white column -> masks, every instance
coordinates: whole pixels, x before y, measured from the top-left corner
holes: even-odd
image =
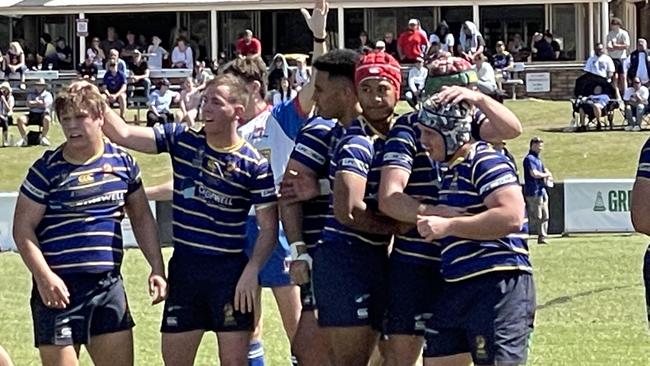
[[[212,60],[217,59],[219,54],[218,41],[218,34],[219,36],[217,21],[217,10],[210,10],[210,21],[211,43],[211,56]]]
[[[476,25],[480,33],[480,14],[478,2],[474,2],[472,6],[473,14],[473,23]]]
[[[79,37],[79,63],[85,62],[84,61],[86,57],[86,37]],[[85,19],[85,13],[79,13],[78,18],[81,19]],[[76,22],[75,24],[75,37],[76,35]]]
[[[344,23],[345,25],[344,16],[344,7],[340,6],[337,10],[338,32],[338,48],[341,49],[345,48],[345,28]]]
[[[608,0],[601,0],[601,38],[602,42],[606,42],[608,31],[609,33],[609,5]]]
[[[595,44],[594,37],[594,12],[593,3],[589,1],[588,6],[588,30],[589,40],[588,44],[589,50],[589,54],[590,56],[594,54],[594,48]],[[604,38],[601,42],[605,42]]]

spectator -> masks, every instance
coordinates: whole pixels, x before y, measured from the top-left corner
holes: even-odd
[[[409,29],[401,34],[397,42],[398,53],[401,61],[407,63],[415,63],[417,58],[424,55],[423,49],[426,49],[428,40],[417,30],[418,24],[417,19],[410,19],[408,25]]]
[[[194,67],[192,75],[194,82],[199,90],[203,90],[205,88],[205,84],[215,76],[210,70],[205,67],[205,62],[201,61],[196,61]]]
[[[25,71],[27,70],[25,58],[25,54],[22,47],[19,42],[13,42],[10,43],[4,62],[4,72],[5,80],[9,80],[11,74],[16,73],[20,74],[21,89],[25,89]]]
[[[477,71],[478,79],[479,79],[476,85],[479,90],[484,94],[492,96],[496,94],[497,90],[497,85],[496,78],[494,70],[488,61],[486,55],[480,54],[475,56],[474,62],[475,62]]]
[[[549,217],[548,196],[547,187],[552,187],[553,177],[550,171],[545,167],[540,158],[540,155],[544,147],[544,143],[542,139],[538,137],[534,137],[530,142],[530,149],[528,154],[523,161],[524,177],[524,194],[529,218],[532,230],[536,232],[538,236],[537,244],[548,244],[547,240],[547,233]]]
[[[104,64],[106,61],[106,54],[100,46],[100,42],[99,38],[95,37],[92,39],[91,46],[87,49],[86,54],[87,58],[93,59],[96,66],[98,70],[104,69]]]
[[[440,43],[434,40],[430,45],[429,49],[426,56],[426,60],[429,61],[434,61],[442,58],[446,58],[451,56],[452,55],[448,52],[442,50],[441,47]]]
[[[311,79],[311,72],[307,67],[305,58],[299,56],[296,60],[296,68],[294,72],[293,83],[293,87],[296,91],[300,91],[306,84],[308,84]]]
[[[503,41],[498,41],[496,45],[496,52],[493,58],[493,64],[495,71],[497,86],[499,90],[503,89],[502,86],[502,81],[509,78],[509,73],[513,70],[514,66],[514,62],[512,56],[509,52],[505,50],[505,45]]]
[[[118,55],[125,46],[123,42],[119,40],[114,27],[107,27],[107,39],[101,42],[100,47],[104,52],[105,56],[113,49],[118,50]]]
[[[193,64],[193,54],[192,49],[188,47],[186,39],[180,38],[176,41],[177,46],[173,48],[171,59],[172,64],[172,68],[192,68]]]
[[[188,27],[180,27],[179,32],[177,37],[185,40],[187,45],[192,51],[193,56],[193,60],[201,60],[200,56],[200,47],[196,41],[196,37],[191,37],[187,28]]]
[[[47,89],[47,85],[43,78],[34,84],[34,90],[27,95],[27,104],[29,111],[27,115],[20,116],[17,120],[17,126],[21,137],[16,146],[28,146],[26,126],[36,125],[42,128],[40,140],[40,144],[49,147],[50,143],[47,137],[51,120],[50,115],[50,110],[53,103],[53,96]]]
[[[380,40],[375,43],[374,51],[377,52],[386,52],[386,46],[385,42]]]
[[[560,53],[560,46],[558,42],[554,40],[552,33],[547,30],[543,33],[544,34],[536,32],[533,36],[531,44],[533,44],[532,52],[534,61],[553,61],[558,60]]]
[[[416,29],[424,38],[428,43],[428,35],[426,31],[422,28],[421,23],[419,19],[414,19],[416,22]],[[426,47],[423,51],[424,52],[426,51]]]
[[[129,80],[129,82],[135,86],[142,86],[144,89],[144,96],[148,98],[150,93],[151,88],[150,73],[149,67],[147,62],[143,60],[142,53],[137,49],[133,51],[133,65],[130,67],[131,73]]]
[[[397,41],[394,38],[394,36],[392,32],[389,32],[385,33],[383,41],[385,45],[385,52],[389,54],[397,59],[398,57]]]
[[[430,45],[437,41],[441,50],[448,53],[452,52],[454,48],[455,40],[453,34],[450,32],[449,27],[446,21],[442,20],[438,25],[434,33],[431,34],[429,38],[429,43]]]
[[[244,32],[243,37],[236,41],[236,52],[240,55],[244,57],[254,57],[261,56],[261,44],[259,40],[253,36],[253,32],[247,28]]]
[[[641,37],[637,42],[637,49],[631,53],[629,60],[629,66],[627,72],[628,78],[633,79],[631,78],[638,77],[641,81],[641,83],[650,87],[650,79],[649,75],[650,69],[650,56],[647,49],[647,41]]]
[[[8,138],[8,126],[13,124],[13,109],[15,105],[15,99],[12,94],[12,90],[10,85],[7,81],[0,84],[0,124],[2,131],[2,142],[1,146],[5,147],[9,146],[10,142]]]
[[[459,56],[470,62],[474,60],[477,55],[482,55],[484,51],[485,41],[482,35],[478,30],[477,26],[472,21],[465,21],[462,26],[459,37],[458,52]]]
[[[597,129],[601,130],[601,123],[600,119],[602,115],[602,111],[610,101],[609,95],[603,93],[602,86],[596,86],[594,89],[593,94],[583,99],[579,107],[580,119],[580,125],[578,129],[580,131],[586,131],[586,115],[597,120]]]
[[[168,59],[169,55],[169,52],[160,46],[161,40],[159,37],[154,35],[152,38],[152,45],[149,46],[147,50],[148,55],[148,65],[151,70],[157,70],[162,68],[163,59]]]
[[[118,102],[121,118],[124,120],[127,102],[127,97],[126,93],[127,89],[127,84],[125,74],[118,71],[118,64],[114,59],[108,62],[108,70],[105,74],[103,80],[103,86],[107,101],[111,105],[116,102]]]
[[[624,63],[628,56],[628,49],[630,48],[631,42],[629,34],[626,30],[622,28],[623,23],[622,23],[621,19],[615,17],[610,20],[610,31],[607,35],[606,41],[607,43],[607,50],[615,65],[615,72],[613,78],[613,83],[616,90],[616,96],[619,101],[621,98],[621,92],[626,90],[627,85],[627,80],[625,74]]]
[[[117,49],[113,49],[109,51],[109,61],[107,62],[114,61],[117,65],[117,70],[121,73],[122,73],[125,79],[126,79],[127,73],[127,66],[124,60],[123,60],[119,57],[119,53]]]
[[[613,77],[615,70],[615,64],[610,56],[605,53],[605,49],[603,43],[598,43],[594,48],[594,55],[589,58],[586,63],[583,70],[585,71],[609,80]]]
[[[277,93],[273,94],[273,98],[272,102],[273,106],[278,106],[276,105],[282,104],[293,99],[298,94],[291,86],[290,79],[282,77],[280,81],[280,87]]]
[[[126,36],[127,40],[127,44],[123,48],[120,53],[121,57],[126,63],[130,67],[134,62],[134,52],[137,50],[143,52],[140,45],[136,41],[136,36],[132,31],[128,31]]]
[[[508,43],[507,49],[511,54],[515,55],[522,51],[526,46],[522,39],[521,35],[519,33],[515,33],[513,37]]]
[[[87,56],[84,62],[80,63],[77,69],[78,74],[79,78],[88,80],[93,82],[97,79],[98,70],[96,65],[91,57]]]
[[[626,89],[623,98],[625,102],[625,114],[628,126],[624,129],[627,131],[641,131],[641,124],[644,114],[648,107],[649,91],[647,87],[643,86],[639,77],[634,77],[631,81],[631,86]]]
[[[415,108],[424,90],[426,79],[428,75],[428,69],[424,65],[424,58],[418,57],[413,67],[409,70],[408,77],[408,84],[409,90],[405,94],[407,100],[411,107]]]
[[[186,123],[191,129],[198,118],[202,97],[202,92],[196,86],[192,77],[187,77],[182,85],[182,90],[180,93],[180,109],[176,117],[177,121]]]
[[[365,52],[368,48],[373,49],[374,49],[373,43],[369,39],[367,31],[366,32],[365,30],[360,32],[358,40],[358,45],[356,48],[359,53],[365,53]]]
[[[271,65],[269,69],[268,80],[268,90],[280,90],[280,80],[283,78],[291,79],[292,73],[285,58],[282,54],[276,54],[273,59],[273,63]]]
[[[58,70],[73,70],[73,58],[72,56],[73,52],[71,48],[66,44],[65,38],[59,37],[56,42],[56,50],[58,58],[57,63],[58,61]]]
[[[40,39],[41,47],[41,51],[37,57],[40,58],[39,63],[46,67],[50,70],[54,69],[58,69],[58,60],[59,60],[56,48],[52,42],[52,37],[48,33],[44,33]]]
[[[174,116],[171,112],[171,104],[175,98],[176,93],[169,89],[170,83],[167,79],[162,79],[158,84],[158,89],[155,90],[150,94],[148,103],[149,109],[147,113],[147,126],[151,127],[158,123],[164,124],[173,121]]]

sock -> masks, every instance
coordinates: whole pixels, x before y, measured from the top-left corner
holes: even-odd
[[[249,345],[249,349],[248,356],[249,366],[265,366],[264,355],[264,349],[261,341],[257,341]]]
[[[291,358],[291,365],[294,366],[299,366],[298,359],[297,361],[296,355],[295,357],[292,353]]]

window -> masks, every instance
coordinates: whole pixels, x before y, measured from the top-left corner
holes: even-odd
[[[555,39],[560,45],[562,50],[560,55],[560,59],[569,60],[576,60],[576,9],[575,4],[558,4],[556,5],[551,5],[552,13],[552,27],[551,29]]]
[[[494,51],[495,46],[498,41],[503,41],[507,44],[510,51],[516,61],[524,61],[528,56],[530,52],[530,44],[532,37],[535,32],[543,32],[545,23],[545,9],[544,5],[532,5],[520,6],[516,5],[514,6],[485,6],[480,8],[480,19],[481,31],[486,42],[486,53],[490,53]],[[522,45],[516,46],[513,44],[519,44],[520,38]]]

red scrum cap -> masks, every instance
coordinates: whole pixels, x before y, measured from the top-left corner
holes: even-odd
[[[355,85],[359,85],[363,81],[367,79],[384,79],[389,81],[395,87],[397,96],[400,96],[400,91],[402,79],[400,64],[389,54],[384,52],[371,52],[361,58],[356,65],[355,78]]]

